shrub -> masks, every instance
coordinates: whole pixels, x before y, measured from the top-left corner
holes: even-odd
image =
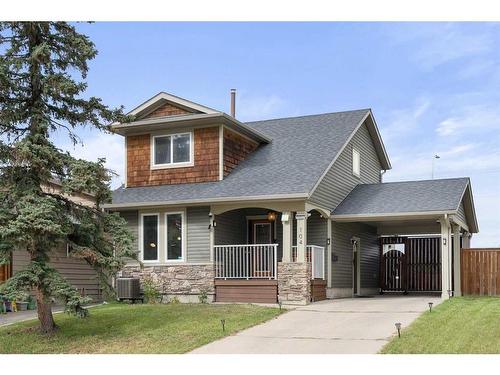
[[[208,302],[208,298],[207,291],[205,290],[201,290],[199,296],[198,296],[200,303],[204,304]]]
[[[157,284],[154,279],[150,276],[146,276],[143,281],[143,291],[144,297],[147,303],[154,304],[158,303],[160,300],[161,294]]]

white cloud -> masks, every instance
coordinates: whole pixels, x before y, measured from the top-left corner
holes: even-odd
[[[439,66],[458,59],[481,56],[490,51],[494,48],[494,29],[485,31],[484,28],[479,32],[475,31],[470,25],[465,25],[461,23],[426,23],[425,26],[420,23],[407,25],[405,28],[399,28],[397,33],[393,33],[392,38],[399,44],[407,44],[412,43],[416,44],[412,49],[411,57],[423,70],[431,70]],[[483,65],[479,60],[478,65]]]
[[[436,129],[437,135],[445,137],[461,135],[465,133],[476,133],[479,131],[496,130],[500,130],[500,109],[497,105],[492,106],[482,105],[471,105],[462,108],[458,114],[447,118],[439,123]]]
[[[426,97],[420,97],[415,102],[414,106],[410,108],[397,110],[393,111],[389,116],[388,126],[385,126],[381,131],[383,135],[384,142],[390,144],[394,139],[396,141],[402,137],[407,136],[414,131],[418,129],[423,116],[426,114],[431,105],[430,100]]]
[[[124,181],[123,173],[124,175],[125,162],[124,158],[125,154],[123,137],[116,135],[101,133],[97,133],[83,139],[83,145],[79,144],[75,146],[67,143],[58,146],[64,150],[69,152],[74,157],[91,161],[96,161],[100,158],[106,158],[106,167],[119,175],[112,179],[112,188],[118,188]]]

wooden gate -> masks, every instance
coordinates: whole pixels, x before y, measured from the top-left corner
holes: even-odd
[[[381,291],[400,291],[404,292],[417,291],[441,291],[441,262],[440,237],[434,237],[410,238],[404,237],[381,237],[380,260],[380,285]],[[398,244],[403,245],[405,248],[397,249],[392,249],[384,252],[384,245],[396,245]]]
[[[500,296],[500,249],[462,249],[461,256],[461,287],[463,295]]]

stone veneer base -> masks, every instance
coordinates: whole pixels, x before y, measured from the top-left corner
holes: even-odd
[[[179,302],[194,303],[199,302],[199,296],[203,293],[207,293],[207,302],[212,302],[215,294],[214,269],[212,264],[198,265],[184,264],[180,265],[145,266],[142,268],[138,265],[129,265],[125,266],[121,273],[123,277],[138,277],[141,281],[141,285],[145,277],[151,277],[162,294],[164,302],[168,302],[174,298],[178,298]]]
[[[310,303],[311,299],[311,263],[284,262],[278,262],[278,297],[282,304],[295,305],[305,305]]]

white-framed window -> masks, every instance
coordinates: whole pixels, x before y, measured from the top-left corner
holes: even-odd
[[[141,259],[144,263],[153,262],[158,262],[159,260],[160,215],[157,213],[146,213],[140,215],[139,241],[140,249],[140,255]]]
[[[165,236],[166,240],[165,253],[166,262],[183,262],[185,258],[186,229],[185,216],[185,212],[181,211],[176,212],[165,212]]]
[[[193,133],[191,132],[157,135],[151,137],[151,167],[154,169],[164,168],[183,167],[194,165],[194,156]]]
[[[354,176],[360,177],[360,169],[361,165],[360,157],[360,153],[358,150],[353,148],[352,151],[352,172]]]

